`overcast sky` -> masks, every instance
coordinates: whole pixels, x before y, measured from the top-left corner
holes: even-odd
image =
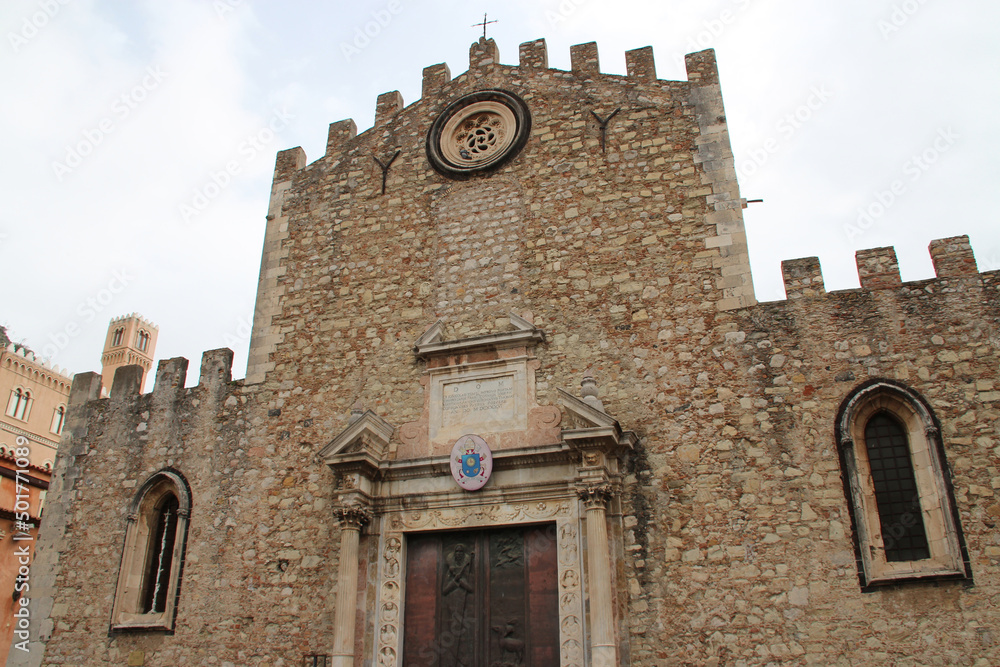
[[[782,299],[780,260],[818,254],[828,290],[856,288],[855,249],[895,245],[904,281],[933,276],[927,245],[932,239],[968,233],[981,270],[1000,269],[1000,222],[996,202],[1000,52],[1000,3],[973,0],[697,1],[508,0],[490,4],[450,1],[271,2],[247,0],[5,0],[0,8],[0,266],[0,320],[12,337],[74,372],[98,370],[109,318],[135,310],[159,326],[158,360],[182,355],[192,361],[187,384],[196,383],[202,351],[227,346],[235,351],[234,377],[244,376],[274,155],[278,150],[302,145],[310,162],[324,155],[328,123],[353,117],[361,132],[372,125],[377,94],[398,89],[407,104],[419,99],[422,67],[446,61],[454,77],[468,68],[468,47],[479,35],[473,25],[488,9],[503,64],[517,64],[519,43],[545,37],[551,68],[570,69],[569,45],[596,40],[604,73],[625,73],[625,50],[652,45],[660,79],[684,80],[683,54],[711,47],[717,50],[723,94],[744,198],[765,200],[745,210],[757,299]],[[232,162],[239,173],[219,175]]]

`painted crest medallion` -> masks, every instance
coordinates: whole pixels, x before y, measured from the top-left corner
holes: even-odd
[[[492,470],[492,452],[484,439],[477,435],[468,434],[460,437],[453,447],[450,460],[452,474],[459,486],[468,491],[478,490],[486,484],[490,477]]]

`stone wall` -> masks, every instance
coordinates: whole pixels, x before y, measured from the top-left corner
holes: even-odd
[[[937,279],[901,284],[891,249],[859,252],[862,288],[826,294],[816,259],[785,263],[787,302],[755,303],[738,194],[713,52],[689,55],[687,83],[657,80],[650,49],[628,53],[628,76],[600,74],[595,44],[573,47],[571,72],[548,69],[543,41],[521,45],[519,66],[501,65],[492,39],[472,45],[469,71],[453,79],[442,64],[424,69],[423,98],[405,107],[397,92],[379,96],[375,126],[359,136],[352,120],[331,124],[326,155],[309,164],[300,148],[278,154],[246,381],[230,382],[226,351],[206,353],[199,386],[184,390],[185,359],[161,362],[152,395],[125,384],[98,402],[93,375],[78,376],[43,533],[35,617],[45,648],[44,664],[293,665],[307,653],[329,654],[338,581],[337,479],[315,456],[343,430],[356,403],[397,426],[422,420],[425,364],[414,355],[414,344],[436,321],[449,341],[512,329],[511,311],[542,331],[534,396],[540,406],[558,405],[557,389],[572,389],[592,369],[606,413],[640,438],[609,516],[621,664],[987,664],[996,643],[1000,444],[1000,313],[997,272],[978,275],[966,238],[933,243]],[[839,406],[853,389],[870,378],[891,378],[911,387],[928,401],[939,419],[973,580],[904,584],[862,592],[834,432]],[[175,633],[107,634],[128,505],[147,476],[168,465],[185,476],[194,497]],[[438,113],[466,92],[503,89],[523,97],[532,115],[532,132],[523,151],[495,172],[452,181],[436,172],[424,156],[427,132]],[[374,665],[378,526],[362,531],[356,643],[360,665]],[[383,166],[397,152],[382,189]]]

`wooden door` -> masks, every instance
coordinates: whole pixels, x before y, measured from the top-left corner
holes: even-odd
[[[404,621],[403,665],[407,667],[552,667],[558,664],[558,626],[557,573],[555,525],[516,527],[486,531],[426,533],[408,537]]]

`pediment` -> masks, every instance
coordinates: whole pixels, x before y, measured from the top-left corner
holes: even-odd
[[[509,313],[508,318],[514,330],[450,340],[444,339],[444,323],[440,320],[434,323],[414,344],[414,353],[420,360],[443,355],[465,354],[485,350],[500,350],[515,347],[531,347],[545,341],[545,333],[524,318],[513,313]]]
[[[350,461],[367,460],[374,466],[387,458],[390,441],[395,429],[390,423],[370,410],[368,410],[346,428],[318,453],[318,457],[329,466]]]
[[[618,422],[606,413],[592,406],[583,400],[561,389],[557,389],[560,403],[564,409],[568,428],[595,428],[618,427]]]
[[[564,411],[562,437],[567,442],[576,442],[592,441],[596,439],[605,440],[610,444],[631,446],[635,440],[635,435],[631,432],[623,431],[618,421],[603,411],[561,389],[557,389],[559,397],[559,402]]]

